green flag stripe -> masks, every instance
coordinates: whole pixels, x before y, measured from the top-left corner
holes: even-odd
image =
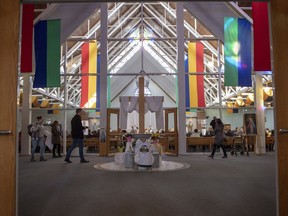
[[[225,68],[225,72],[224,85],[227,86],[238,86],[238,56],[239,47],[238,40],[238,20],[237,18],[225,17],[224,28],[224,44]]]
[[[47,23],[47,87],[59,87],[60,85],[60,31],[61,29],[60,24],[60,20],[48,20]]]

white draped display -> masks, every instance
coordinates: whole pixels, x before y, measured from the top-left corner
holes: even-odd
[[[145,99],[145,107],[144,112],[147,113],[148,111],[153,112],[155,112],[156,121],[156,125],[157,129],[163,129],[164,127],[163,106],[164,97],[162,96],[146,96]],[[120,118],[119,122],[120,128],[124,129],[127,128],[127,121],[128,113],[132,113],[135,109],[138,113],[139,112],[139,108],[138,97],[134,96],[121,96],[120,99]]]
[[[44,129],[44,133],[46,136],[45,145],[51,150],[53,149],[52,138],[51,127],[49,126],[45,126]]]
[[[156,128],[159,129],[164,129],[164,124],[163,109],[163,105],[164,97],[162,96],[153,96],[149,97],[145,97],[146,104],[148,105],[148,110],[151,112],[155,112],[156,122]],[[146,109],[145,112],[146,114]]]

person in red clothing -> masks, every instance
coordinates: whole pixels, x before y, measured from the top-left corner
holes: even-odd
[[[68,162],[69,163],[73,163],[70,161],[70,157],[73,150],[76,147],[77,143],[79,147],[79,151],[80,161],[82,163],[87,163],[90,161],[85,160],[83,153],[83,143],[84,135],[83,128],[81,120],[81,113],[84,111],[80,108],[77,108],[76,111],[76,115],[72,118],[71,123],[71,133],[73,141],[71,146],[69,148],[66,156],[64,161]]]

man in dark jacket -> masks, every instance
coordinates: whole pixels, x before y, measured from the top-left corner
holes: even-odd
[[[73,141],[71,146],[69,148],[66,157],[64,161],[69,162],[67,163],[72,163],[70,160],[70,156],[73,150],[76,146],[78,143],[79,149],[79,155],[81,160],[79,161],[82,163],[86,163],[90,161],[85,160],[83,153],[83,141],[84,137],[83,128],[81,120],[81,114],[82,110],[83,109],[79,108],[77,109],[76,110],[76,115],[72,118],[71,122],[71,126],[72,132],[71,131]]]

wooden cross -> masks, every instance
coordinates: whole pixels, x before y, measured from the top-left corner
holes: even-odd
[[[144,77],[142,76],[140,77],[139,78],[139,132],[140,134],[145,133],[145,105],[144,88]]]

